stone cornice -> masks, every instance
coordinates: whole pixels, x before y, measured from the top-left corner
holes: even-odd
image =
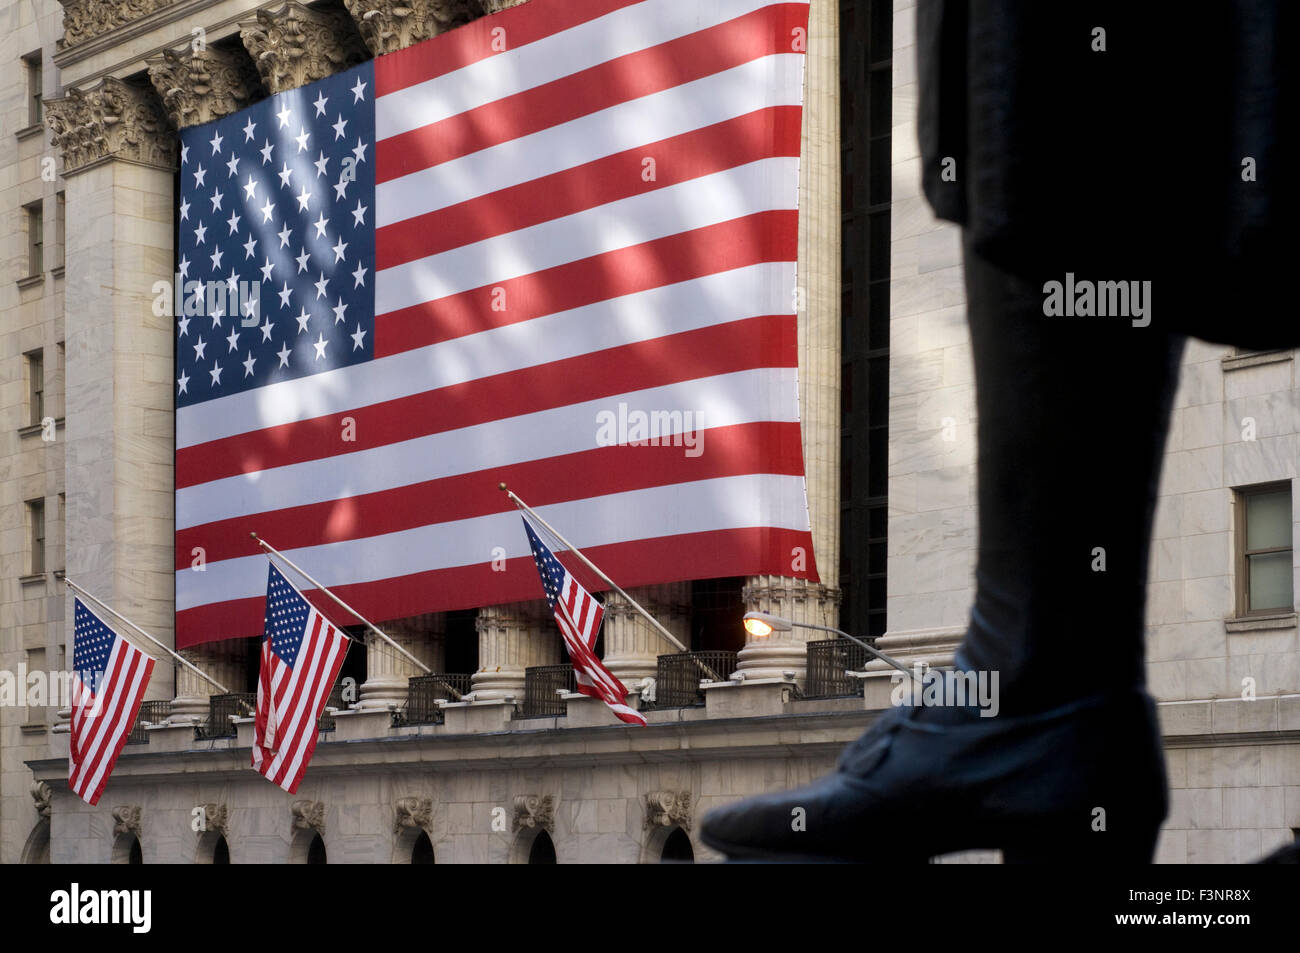
[[[178,129],[201,124],[236,111],[257,97],[261,92],[257,74],[250,60],[239,52],[219,49],[209,45],[197,51],[188,45],[176,50],[165,50],[161,56],[149,59],[148,74],[174,126]]]
[[[61,152],[63,160],[63,174],[68,175],[102,159],[118,158],[164,169],[173,169],[176,165],[176,138],[156,97],[150,89],[130,84],[112,77],[105,77],[99,84],[86,90],[69,88],[65,97],[45,101],[46,124],[50,131],[52,145]]]
[[[340,11],[309,8],[295,0],[289,0],[276,10],[258,9],[255,18],[240,21],[240,38],[252,57],[265,88],[272,94],[299,87],[354,66],[368,58],[365,46],[358,37],[350,18]]]
[[[176,0],[59,0],[63,10],[63,36],[57,40],[57,48],[61,50],[81,43],[143,18],[173,4]]]
[[[790,758],[795,751],[836,754],[882,713],[876,711],[860,710],[655,722],[654,716],[680,716],[680,712],[652,713],[649,727],[632,730],[622,725],[520,730],[491,733],[431,733],[395,735],[382,739],[319,743],[311,767],[314,777],[368,775],[380,764],[385,771],[405,772],[418,781],[433,771],[463,772],[471,765],[519,768],[619,763],[640,764],[670,760],[704,761],[721,756]],[[138,745],[124,752],[115,765],[114,778],[150,782],[181,775],[203,774],[208,779],[238,781],[248,778],[249,747],[234,747],[180,751],[149,751]],[[26,761],[37,779],[53,783],[66,782],[67,756]],[[54,789],[56,799],[68,789]]]
[[[343,0],[370,52],[376,55],[393,52],[438,35],[483,15],[484,11],[480,0]]]

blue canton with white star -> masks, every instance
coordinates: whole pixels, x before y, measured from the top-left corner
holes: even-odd
[[[543,585],[550,610],[555,612],[555,604],[561,593],[566,575],[566,570],[546,545],[541,541],[525,517],[524,523]]]
[[[177,261],[181,310],[176,313],[176,401],[178,407],[370,360],[373,356],[374,308],[374,66],[369,62],[311,84],[273,96],[227,117],[181,131]]]
[[[264,639],[270,639],[272,649],[284,663],[292,668],[295,664],[306,632],[307,622],[313,606],[292,586],[275,565],[271,563],[269,570]]]
[[[95,686],[106,670],[110,654],[118,637],[110,628],[84,606],[79,599],[74,599],[74,648],[73,655],[74,671],[81,674],[82,682],[88,686]]]

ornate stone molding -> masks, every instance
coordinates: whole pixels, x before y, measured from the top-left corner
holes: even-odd
[[[148,74],[174,126],[179,129],[204,123],[234,112],[248,104],[261,91],[257,74],[251,62],[239,53],[208,46],[197,52],[189,45],[176,50],[165,50],[161,56],[148,60]]]
[[[201,805],[204,812],[204,831],[225,835],[228,829],[228,819],[229,815],[228,806],[224,803],[216,803],[211,802]]]
[[[35,804],[35,808],[41,817],[49,818],[51,814],[52,790],[48,784],[42,781],[36,781],[31,786],[29,790]]]
[[[399,833],[403,828],[428,830],[432,822],[432,799],[428,797],[412,797],[399,798],[395,804],[395,817],[393,830],[394,834]]]
[[[124,805],[113,808],[112,813],[114,820],[114,835],[132,834],[139,838],[141,831],[141,824],[142,808],[138,805]]]
[[[438,35],[481,16],[484,11],[480,0],[343,0],[369,49],[375,55],[393,52]]]
[[[519,795],[514,798],[514,814],[512,830],[516,832],[525,828],[540,828],[552,833],[554,832],[554,797],[550,795],[539,796],[535,795]]]
[[[319,833],[323,833],[325,822],[325,816],[326,808],[323,802],[307,800],[294,801],[291,807],[294,828],[306,830],[314,830]]]
[[[272,94],[293,89],[349,68],[367,59],[368,55],[347,14],[338,10],[309,8],[294,0],[289,0],[275,12],[264,9],[257,10],[256,18],[240,22],[240,38],[253,59],[264,86]]]
[[[809,603],[839,605],[842,597],[842,590],[821,584],[785,577],[764,576],[752,578],[742,589],[741,597],[747,609],[791,603],[796,604]]]
[[[670,791],[657,791],[646,794],[646,811],[645,828],[658,826],[669,827],[677,825],[689,831],[691,824],[691,793],[684,791],[680,792]]]
[[[176,164],[176,138],[153,90],[106,76],[99,84],[87,90],[70,88],[65,97],[45,101],[46,123],[50,131],[52,143],[62,154],[65,175],[105,158],[114,157],[172,170]]]
[[[489,14],[520,5],[527,0],[482,0],[482,4],[485,12]]]
[[[176,0],[59,0],[63,10],[63,35],[56,43],[60,50],[108,32],[170,5]]]

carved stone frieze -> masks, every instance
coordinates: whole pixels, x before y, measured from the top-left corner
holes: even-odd
[[[374,55],[394,52],[435,36],[475,19],[484,13],[481,0],[343,0],[365,42]]]
[[[525,828],[540,828],[552,833],[554,829],[554,797],[550,795],[539,796],[535,795],[519,795],[514,798],[514,814],[512,830],[516,832]]]
[[[226,835],[229,815],[228,806],[224,803],[216,803],[210,802],[202,805],[203,815],[204,831],[217,833],[222,835]]]
[[[675,825],[689,830],[691,823],[691,796],[690,792],[665,791],[657,791],[646,794],[646,817],[645,824],[647,828],[657,826],[671,827]]]
[[[528,0],[482,0],[482,4],[485,12],[490,14],[495,13],[508,8],[520,5]]]
[[[86,90],[69,88],[65,97],[45,101],[45,118],[54,147],[62,153],[65,175],[103,158],[116,157],[168,169],[176,167],[176,139],[154,90],[107,76],[97,85]]]
[[[349,68],[368,58],[367,51],[348,15],[341,10],[308,8],[295,0],[290,0],[274,12],[264,9],[257,10],[256,18],[239,22],[241,40],[253,59],[264,87],[272,94],[296,88]]]
[[[139,838],[141,831],[141,824],[142,808],[138,805],[124,805],[113,808],[112,813],[114,821],[114,836],[131,833]]]
[[[397,800],[395,807],[394,834],[405,828],[429,829],[432,819],[432,799],[428,797],[404,797]]]
[[[49,818],[51,813],[52,791],[49,785],[42,781],[35,781],[30,788],[30,793],[35,803],[35,808],[41,817]]]
[[[326,806],[323,802],[307,800],[294,801],[291,807],[293,818],[293,824],[294,828],[324,832]]]
[[[197,51],[188,45],[177,50],[166,50],[161,56],[150,60],[148,68],[149,76],[172,122],[178,129],[201,124],[232,113],[245,106],[261,92],[257,73],[250,60],[239,52],[209,46]]]
[[[170,5],[176,0],[59,0],[63,10],[63,37],[57,41],[58,48],[63,49],[108,32]]]

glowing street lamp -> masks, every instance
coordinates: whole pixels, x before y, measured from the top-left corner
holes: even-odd
[[[784,618],[767,613],[757,612],[747,612],[744,617],[744,627],[749,634],[756,638],[767,638],[776,631],[791,631],[792,623]]]
[[[903,664],[844,631],[834,627],[798,622],[768,613],[752,611],[744,615],[744,627],[751,636],[757,639],[767,638],[778,632],[788,632],[797,627],[835,633],[861,646],[869,653],[916,680],[920,681],[915,674],[907,669]]]

